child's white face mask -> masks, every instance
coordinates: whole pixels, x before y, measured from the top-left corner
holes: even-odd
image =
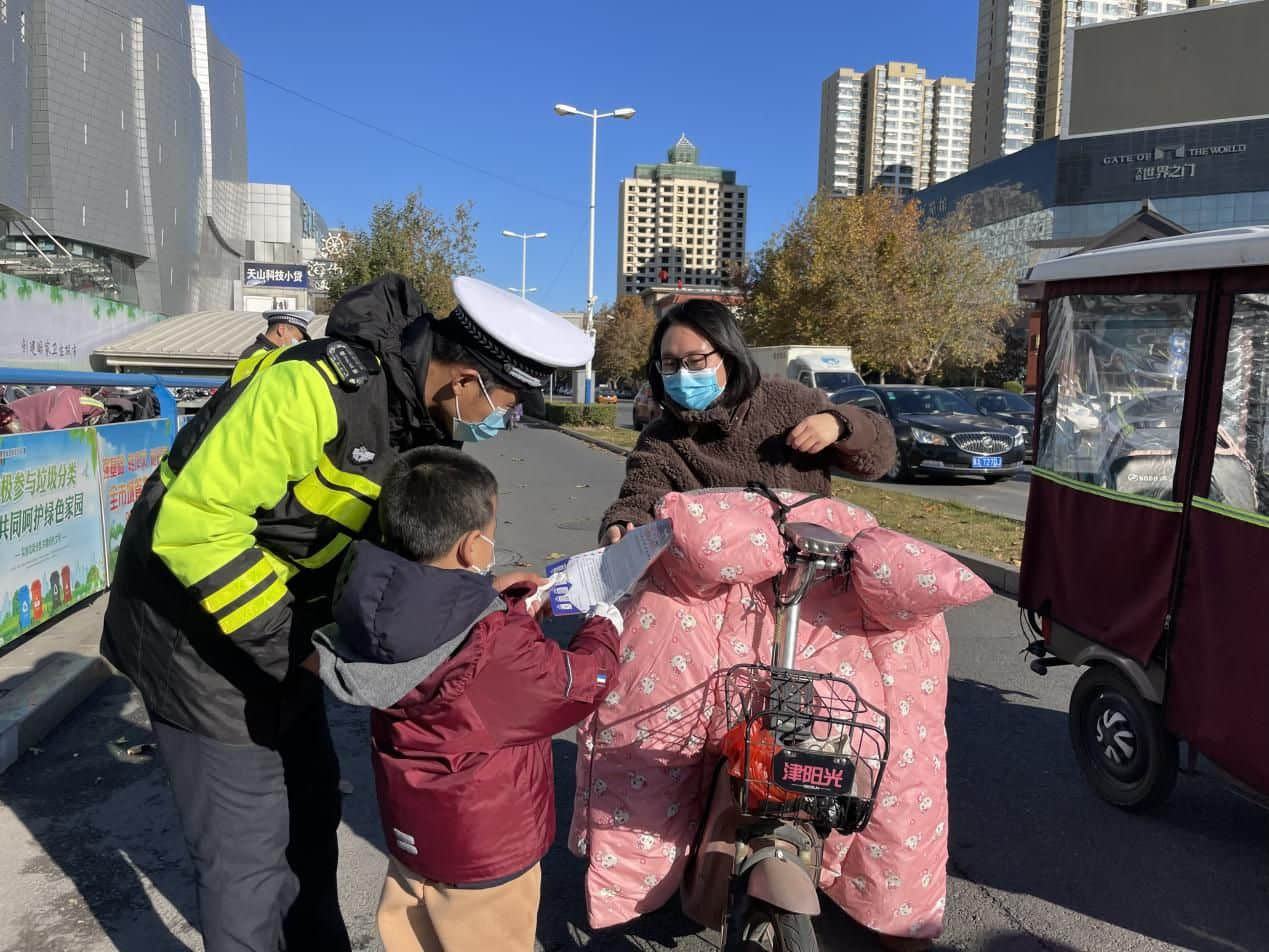
[[[490,561],[483,569],[473,566],[469,566],[469,571],[486,576],[490,575],[495,567],[496,561],[495,544],[494,540],[486,536],[482,533],[479,533],[479,537],[490,545]]]

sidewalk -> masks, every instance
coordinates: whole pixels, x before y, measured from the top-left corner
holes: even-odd
[[[103,593],[87,604],[78,607],[0,657],[0,774],[10,766],[30,748],[34,746],[111,674],[112,668],[100,655],[98,649],[107,596]]]

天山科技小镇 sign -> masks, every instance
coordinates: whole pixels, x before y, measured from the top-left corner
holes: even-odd
[[[249,287],[277,287],[301,289],[308,289],[308,268],[304,265],[273,264],[257,262],[244,262],[244,284]]]

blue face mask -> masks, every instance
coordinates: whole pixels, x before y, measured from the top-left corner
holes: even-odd
[[[676,374],[662,375],[663,383],[667,396],[684,409],[698,411],[705,410],[714,404],[722,394],[724,388],[718,384],[716,367],[708,367],[698,371],[691,371],[681,366]]]
[[[482,392],[491,409],[491,413],[480,423],[469,423],[461,420],[461,409],[455,397],[456,416],[453,421],[453,438],[463,442],[477,442],[495,437],[506,428],[506,418],[508,410],[494,406],[482,381],[479,381]]]

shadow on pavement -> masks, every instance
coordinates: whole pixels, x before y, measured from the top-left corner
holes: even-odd
[[[1182,777],[1170,800],[1156,813],[1141,815],[1124,812],[1101,801],[1083,779],[1070,749],[1066,713],[1033,705],[1031,696],[971,680],[952,679],[948,707],[951,874],[987,887],[1035,897],[1100,921],[1190,949],[1232,952],[1264,949],[1269,930],[1269,870],[1264,859],[1269,840],[1269,816],[1207,776]],[[1037,931],[1052,935],[1052,922],[1042,922]]]
[[[118,949],[185,950],[189,947],[173,933],[193,936],[189,924],[197,921],[193,878],[171,795],[152,747],[129,754],[128,749],[154,742],[144,710],[135,699],[126,680],[116,675],[107,681],[48,737],[40,750],[27,752],[0,780],[0,799],[17,817],[50,860],[29,862],[20,872],[43,880],[42,903],[25,915],[9,912],[9,928],[20,935],[15,951],[88,945],[96,931],[86,912]],[[148,882],[168,908],[160,911],[147,893]],[[65,899],[52,898],[64,887]]]

